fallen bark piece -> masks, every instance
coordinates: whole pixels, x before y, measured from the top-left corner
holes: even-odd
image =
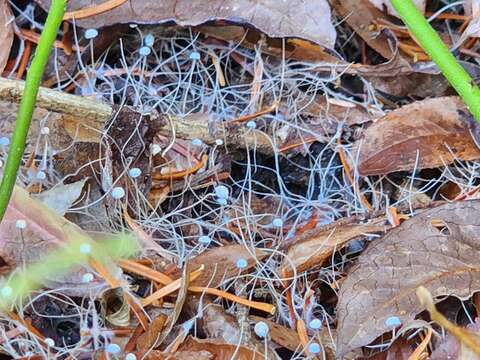
[[[468,111],[462,101],[457,97],[444,97],[415,102],[405,106],[391,112],[374,123],[365,130],[362,137],[354,143],[352,151],[356,159],[358,152],[358,170],[361,176],[382,175],[398,171],[409,171],[414,169],[433,168],[450,164],[457,160],[474,160],[480,158],[480,150],[476,145],[471,135]]]
[[[425,307],[419,304],[415,292],[420,285],[430,290],[434,299],[443,296],[455,296],[461,299],[466,299],[480,289],[480,267],[478,261],[480,250],[478,235],[480,228],[480,201],[476,200],[447,204],[424,211],[391,230],[382,238],[372,241],[365,251],[359,256],[357,265],[350,270],[341,287],[337,309],[338,318],[337,335],[337,356],[341,356],[351,350],[367,345],[381,335],[402,325],[407,326]]]

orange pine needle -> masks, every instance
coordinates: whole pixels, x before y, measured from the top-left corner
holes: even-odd
[[[136,348],[138,339],[143,332],[144,331],[142,326],[140,325],[138,325],[133,332],[129,340],[125,346],[124,351],[125,353],[129,353],[134,351]]]
[[[18,79],[22,79],[28,63],[31,54],[32,44],[30,41],[26,40],[24,49],[17,73],[16,78]]]
[[[458,195],[454,200],[454,201],[458,201],[463,200],[473,195],[480,190],[480,185],[478,185],[466,193]]]
[[[430,342],[432,334],[432,329],[428,328],[426,336],[412,354],[409,356],[408,360],[421,360],[424,353],[427,347]]]
[[[309,342],[307,332],[305,323],[302,318],[297,320],[297,325],[296,327],[298,336],[303,347],[305,352],[307,352],[307,347]]]
[[[311,137],[313,138],[308,138],[304,140],[302,140],[302,142],[286,145],[282,147],[277,151],[281,152],[284,152],[293,148],[294,148],[307,144],[317,141],[317,138],[315,138]]]
[[[67,12],[64,15],[63,20],[80,19],[86,18],[100,14],[111,10],[127,2],[127,0],[110,0],[98,5],[89,7],[78,10]]]
[[[136,274],[141,276],[145,278],[159,283],[163,285],[167,285],[175,281],[168,276],[147,266],[140,264],[130,260],[120,260],[116,263],[123,269],[128,272]]]
[[[150,305],[155,301],[167,296],[181,288],[182,279],[177,279],[145,298],[140,301],[144,307]],[[190,281],[192,281],[199,277],[205,268],[203,264],[200,268],[190,274]]]
[[[471,16],[465,15],[456,14],[450,13],[445,13],[447,12],[439,14],[435,17],[435,19],[440,20],[454,20],[467,21],[471,19]],[[430,17],[435,13],[430,12],[426,12],[425,15],[425,16]]]
[[[201,169],[201,168],[205,166],[208,160],[208,155],[204,154],[200,162],[191,168],[185,170],[177,171],[172,172],[164,174],[154,174],[153,177],[154,180],[171,180],[182,179],[189,175],[194,173]]]
[[[40,38],[40,34],[39,34],[34,31],[27,29],[19,29],[19,35],[25,40],[27,40],[33,43],[38,44]],[[60,49],[61,49],[66,52],[68,51],[68,48],[66,48],[65,44],[61,41],[56,40],[54,43],[54,47]],[[77,47],[73,45],[72,49],[76,51],[77,51]],[[80,47],[80,51],[82,52],[84,51],[84,47]]]
[[[351,169],[349,164],[348,163],[343,147],[340,142],[340,139],[338,142],[339,148],[338,146],[339,157],[343,167],[344,167],[344,172],[346,175],[350,183],[354,188],[355,193],[357,193],[357,187],[353,178]],[[364,206],[368,209],[367,210],[371,212],[373,209],[372,205],[368,201],[363,193],[359,193],[358,195],[359,199],[363,206]]]
[[[216,71],[218,82],[221,87],[224,87],[226,84],[226,82],[221,66],[218,56],[210,49],[209,48],[208,53],[211,58]]]
[[[263,115],[268,114],[277,109],[279,104],[277,103],[279,102],[274,102],[271,106],[265,109],[253,114],[242,116],[236,119],[230,120],[226,123],[240,123],[248,121]]]
[[[231,301],[253,308],[259,310],[264,311],[273,315],[276,311],[276,307],[270,304],[261,302],[251,301],[237,296],[218,289],[212,288],[194,286],[190,286],[188,289],[189,291],[199,293],[206,293],[212,295],[218,296]]]
[[[396,207],[388,207],[387,210],[387,217],[392,227],[396,227],[400,225],[400,220]]]

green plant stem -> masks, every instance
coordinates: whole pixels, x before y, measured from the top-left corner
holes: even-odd
[[[437,33],[419,11],[411,0],[391,0],[392,5],[415,38],[418,43],[436,64],[449,82],[461,97],[474,117],[477,122],[480,122],[480,89],[474,85],[473,81],[470,76],[463,67],[459,65],[456,59],[443,42]]]
[[[25,90],[18,111],[14,130],[0,188],[0,222],[2,221],[14,188],[18,171],[21,164],[26,144],[27,137],[36,101],[37,94],[42,77],[59,28],[65,11],[66,0],[53,0],[37,47],[26,77]]]

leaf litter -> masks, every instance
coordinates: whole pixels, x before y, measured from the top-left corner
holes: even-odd
[[[146,359],[315,358],[323,359],[398,358],[472,357],[468,341],[477,322],[476,217],[480,178],[478,174],[478,130],[466,109],[385,1],[228,2],[80,1],[69,1],[65,26],[59,34],[41,90],[14,199],[9,207],[9,221],[0,224],[5,277],[68,241],[73,233],[94,240],[113,233],[132,232],[142,246],[136,255],[105,267],[98,261],[57,279],[45,279],[39,290],[2,317],[2,351],[12,357],[40,356],[47,348],[53,356]],[[6,11],[0,64],[4,75],[0,82],[0,165],[4,164],[24,77],[41,29],[49,1],[9,1],[14,19]],[[416,1],[472,76],[478,78],[477,2],[445,5],[441,2]],[[419,286],[427,288],[445,322],[415,297]],[[28,225],[20,230],[16,225],[22,218]]]

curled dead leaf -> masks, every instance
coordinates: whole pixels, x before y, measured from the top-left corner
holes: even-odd
[[[415,102],[405,106],[391,112],[374,123],[365,130],[362,137],[354,143],[353,153],[358,155],[358,169],[361,176],[376,175],[381,175],[397,171],[428,168],[433,168],[453,163],[456,159],[461,160],[472,160],[480,158],[480,150],[476,145],[471,135],[468,120],[468,111],[460,99],[456,97],[444,97]]]
[[[182,345],[179,350],[184,351],[193,351],[197,352],[206,351],[214,355],[214,359],[219,360],[229,360],[234,358],[240,360],[265,359],[264,355],[259,353],[244,346],[223,343],[217,340],[207,339],[203,340],[192,337],[189,337]]]
[[[292,265],[298,273],[304,271],[314,266],[319,266],[336,251],[341,249],[351,240],[374,233],[384,232],[388,229],[388,225],[385,225],[385,217],[379,217],[365,224],[345,224],[340,221],[336,223],[328,225],[322,228],[308,231],[293,240],[294,244],[290,246],[286,257],[281,266],[281,273],[287,276],[293,275]]]
[[[77,19],[76,24],[85,27],[92,27],[96,28],[119,23],[164,23],[172,21],[182,26],[196,26],[214,20],[224,20],[239,24],[247,23],[259,29],[271,37],[286,37],[303,38],[333,49],[336,34],[331,19],[330,9],[327,0],[316,0],[307,2],[298,0],[285,1],[268,0],[264,1],[244,0],[240,2],[233,0],[210,1],[206,2],[201,0],[159,1],[131,0],[107,12],[94,16],[82,19]],[[101,3],[100,1],[82,0],[73,0],[68,3],[68,11],[91,7],[93,3]],[[36,0],[46,10],[50,4],[50,0]]]
[[[1,0],[0,3],[0,74],[2,73],[7,63],[13,41],[13,23],[12,21],[13,15],[11,11],[10,6],[7,0]]]
[[[369,2],[369,0],[330,0],[332,7],[339,17],[344,18],[350,27],[373,49],[385,58],[390,59],[394,56],[394,52],[390,43],[386,35],[381,33],[372,26],[374,22],[385,17],[383,13]]]
[[[247,271],[256,265],[256,261],[260,260],[266,256],[266,252],[256,249],[254,253],[242,245],[234,244],[210,249],[192,259],[189,264],[193,270],[205,264],[205,269],[199,277],[190,284],[193,286],[208,286],[212,288],[216,288],[220,286],[223,280],[237,276],[242,272]],[[247,262],[247,266],[240,270],[236,264],[241,258]]]
[[[480,268],[478,264],[480,249],[478,238],[480,210],[480,200],[448,204],[424,211],[393,229],[383,237],[373,241],[358,259],[358,264],[350,270],[341,287],[337,309],[338,318],[337,337],[337,356],[341,356],[350,350],[366,345],[384,333],[392,330],[400,324],[407,326],[423,308],[416,299],[415,290],[421,285],[427,288],[434,297],[450,295],[465,299],[480,289]]]

